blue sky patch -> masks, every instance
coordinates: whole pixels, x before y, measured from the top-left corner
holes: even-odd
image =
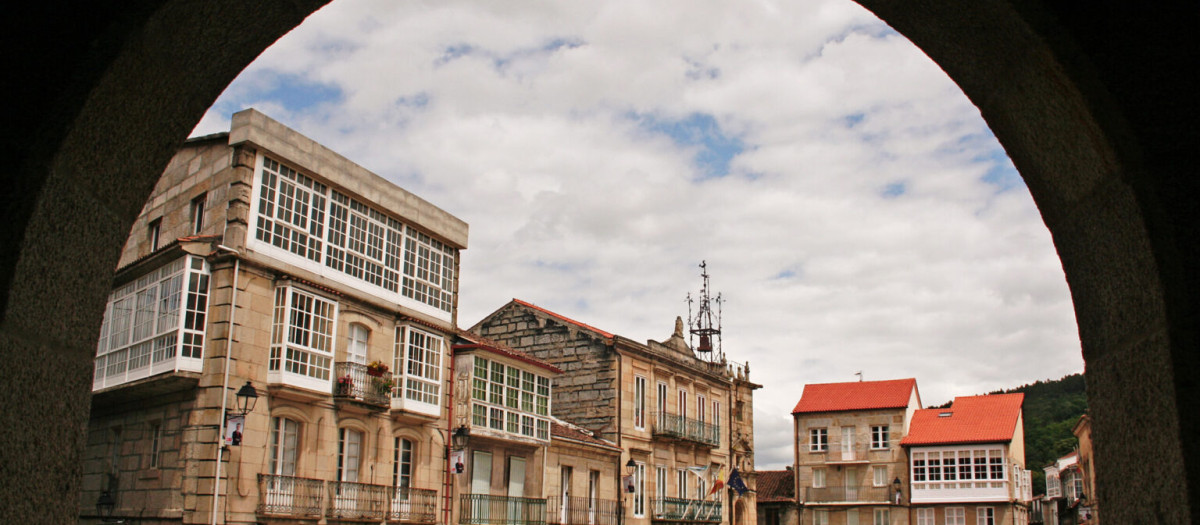
[[[844,125],[848,128],[853,128],[864,120],[866,115],[860,112],[858,113],[850,114],[842,118]]]
[[[803,271],[797,266],[793,266],[782,270],[769,279],[773,281],[786,280],[790,280],[802,277]]]
[[[260,100],[278,103],[287,110],[293,112],[301,112],[319,105],[340,102],[344,95],[339,86],[317,82],[295,75],[273,75],[268,84],[269,88],[258,92],[255,96]]]
[[[740,138],[726,135],[712,115],[700,113],[693,113],[682,119],[676,120],[661,120],[652,115],[635,115],[641,127],[649,131],[667,135],[678,145],[686,147],[698,147],[694,161],[703,172],[704,178],[718,178],[728,175],[732,158],[744,151],[745,147]]]
[[[987,162],[992,165],[980,180],[997,187],[997,194],[1025,185],[1023,180],[1003,150],[998,148],[989,155],[978,157],[976,161]]]
[[[894,182],[885,186],[885,187],[881,194],[885,198],[895,198],[904,195],[907,191],[906,183],[902,182]]]

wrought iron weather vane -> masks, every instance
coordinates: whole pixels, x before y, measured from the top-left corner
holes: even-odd
[[[698,310],[693,317],[692,312],[693,298],[689,292],[687,299],[689,306],[689,344],[698,358],[710,364],[723,366],[725,362],[722,346],[721,335],[721,307],[722,299],[719,293],[714,297],[710,297],[709,282],[709,277],[705,260],[700,264],[702,281],[702,287],[697,300]],[[697,337],[699,342],[695,344]]]

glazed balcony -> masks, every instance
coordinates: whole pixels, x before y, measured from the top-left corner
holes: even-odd
[[[719,500],[708,501],[678,498],[652,498],[653,521],[676,521],[718,523],[722,521],[722,506]]]
[[[658,437],[687,441],[711,447],[716,447],[720,445],[719,426],[673,414],[656,412],[654,416],[653,434]]]
[[[547,500],[539,498],[532,498],[496,496],[482,494],[461,494],[460,502],[459,525],[545,525]]]
[[[620,502],[613,500],[604,500],[581,497],[556,498],[547,498],[547,523],[555,525],[618,525],[618,513]]]
[[[333,386],[333,394],[336,399],[353,401],[381,409],[387,409],[390,403],[390,399],[393,383],[390,374],[379,376],[370,374],[367,365],[351,362],[336,362],[335,367],[335,380]]]
[[[304,519],[320,519],[323,506],[323,490],[325,482],[322,480],[278,475],[258,474],[259,502],[256,513],[265,516]]]

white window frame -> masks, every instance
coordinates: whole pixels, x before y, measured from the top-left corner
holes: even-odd
[[[884,465],[873,465],[872,469],[873,487],[883,487],[887,486],[887,467]]]
[[[332,367],[336,334],[338,303],[321,295],[302,289],[293,283],[287,282],[275,288],[274,317],[268,367],[268,382],[282,383],[327,394],[332,388]]]
[[[656,399],[657,413],[656,417],[661,420],[668,412],[668,403],[669,387],[667,383],[661,381],[657,383],[657,397]]]
[[[679,412],[679,416],[684,419],[688,418],[687,417],[687,403],[688,391],[684,388],[679,388],[678,391],[678,400],[677,400]]]
[[[362,365],[366,365],[368,361],[369,351],[369,341],[371,332],[365,325],[358,323],[351,323],[348,330],[347,361]]]
[[[393,398],[399,398],[403,408],[427,414],[440,415],[442,392],[441,388],[446,350],[445,340],[441,335],[406,325],[397,326],[394,344],[394,357],[398,363],[393,373],[397,386],[393,391]]]
[[[891,525],[890,514],[890,510],[886,508],[875,508],[873,511],[873,525]]]
[[[687,479],[688,471],[685,469],[681,468],[677,470],[676,493],[676,497],[680,499],[688,499],[687,490]]]
[[[646,513],[645,488],[645,462],[635,462],[634,481],[635,490],[633,500],[634,507],[633,512],[634,516],[640,518],[644,517]]]
[[[393,486],[402,489],[414,486],[412,482],[416,472],[416,460],[418,456],[415,442],[404,437],[394,437],[394,444],[393,473]]]
[[[546,442],[550,441],[549,420],[552,409],[551,381],[548,377],[501,361],[478,355],[470,355],[467,362],[461,361],[457,364],[473,371],[470,395],[472,425]]]
[[[202,193],[191,200],[189,209],[190,213],[190,234],[197,235],[203,231],[205,219],[205,211],[207,199],[207,193]]]
[[[871,428],[871,449],[878,450],[889,448],[890,444],[889,425],[873,425]]]
[[[809,437],[809,452],[823,452],[828,451],[828,428],[824,427],[818,428],[810,428]]]
[[[977,507],[977,521],[976,525],[996,525],[995,507]]]
[[[162,217],[161,216],[148,222],[148,235],[149,251],[153,252],[158,250],[160,246]]]
[[[944,511],[945,515],[944,521],[945,525],[966,525],[966,521],[965,507],[946,507]]]
[[[829,517],[829,511],[826,509],[814,509],[813,520],[813,525],[829,525],[830,522]]]
[[[299,442],[299,438],[302,427],[299,421],[286,417],[276,416],[272,418],[269,440],[268,457],[268,474],[280,476],[295,476],[300,459],[301,448]]]
[[[934,508],[918,508],[916,511],[916,525],[935,525],[936,516]]]
[[[363,453],[366,448],[365,433],[352,428],[340,427],[338,434],[337,481],[358,483],[362,477]]]
[[[822,467],[812,468],[812,488],[825,488],[827,485],[827,469]]]
[[[635,375],[634,392],[634,412],[633,416],[635,429],[641,430],[645,429],[646,396],[647,378],[643,376]]]
[[[697,409],[696,418],[698,422],[704,423],[706,420],[705,414],[706,410],[707,400],[705,395],[699,393],[696,395],[697,401],[696,405]]]

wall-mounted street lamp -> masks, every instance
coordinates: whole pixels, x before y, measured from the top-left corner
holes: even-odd
[[[457,450],[461,450],[466,448],[469,442],[470,434],[469,428],[464,425],[462,425],[453,431],[452,440],[453,447]]]
[[[901,502],[901,492],[902,484],[900,479],[897,477],[893,480],[892,486],[894,490],[894,503],[898,506]]]
[[[249,380],[236,392],[237,404],[239,413],[244,416],[253,411],[258,397],[257,392]]]
[[[633,475],[637,466],[635,461],[631,457],[625,465],[626,471],[628,475]]]
[[[103,523],[124,523],[124,520],[114,520],[112,517],[116,504],[115,500],[108,490],[102,491],[96,503],[97,512],[100,516]]]

